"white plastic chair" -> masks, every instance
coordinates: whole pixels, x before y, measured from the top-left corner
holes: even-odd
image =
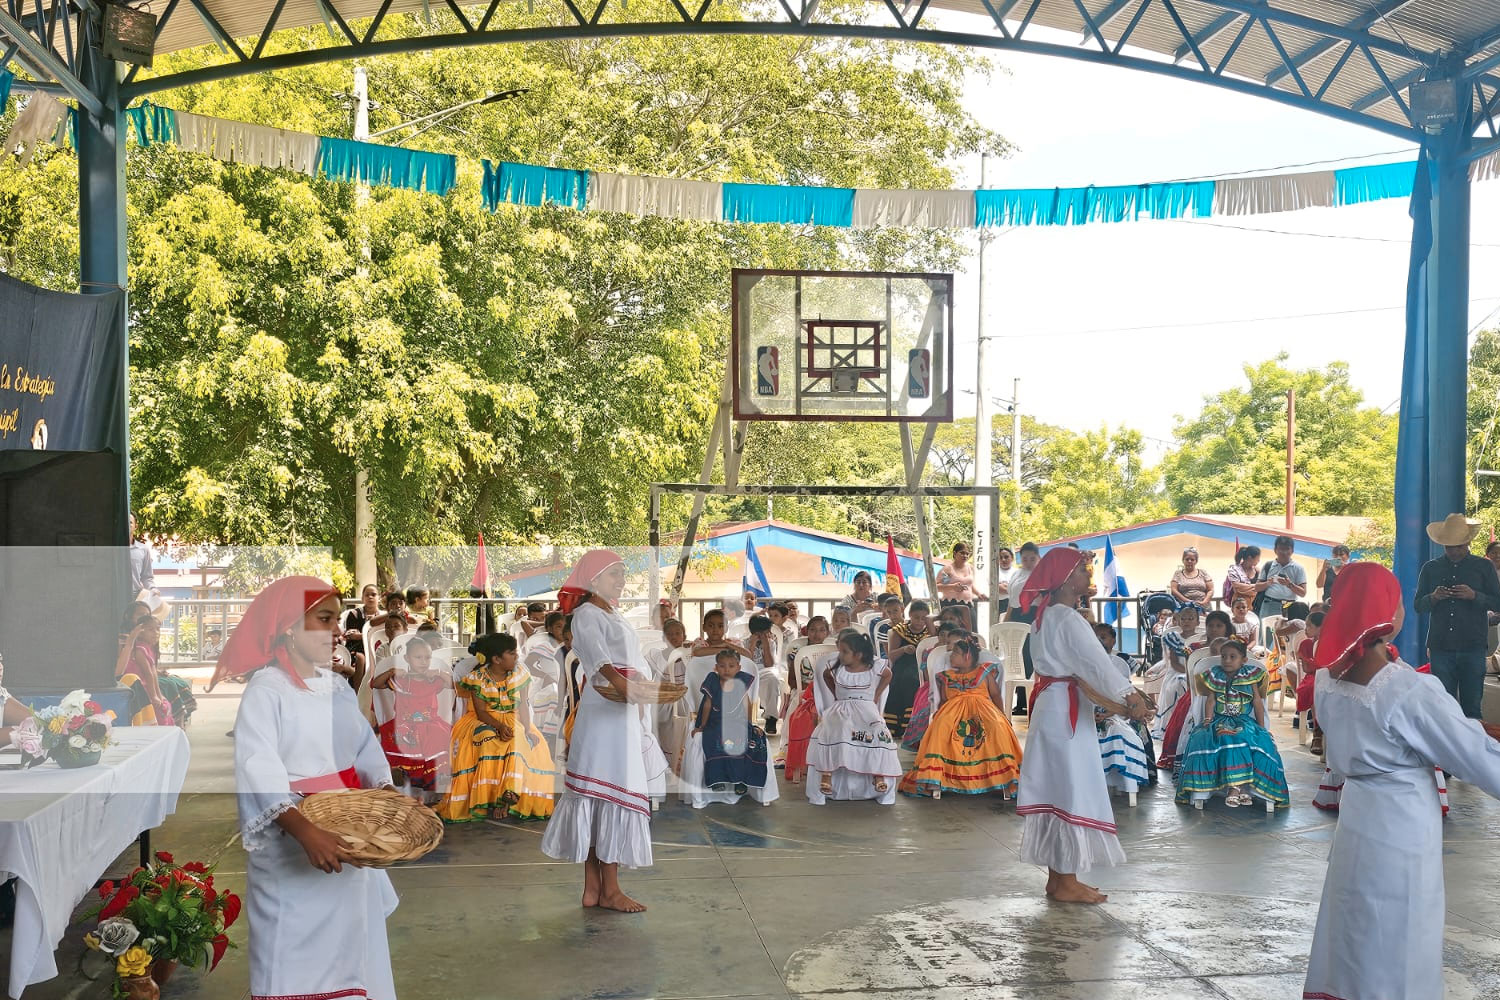
[[[927,664],[929,693],[931,709],[934,713],[937,709],[939,689],[937,675],[949,667],[950,655],[946,648],[933,650],[928,657]]]
[[[1000,622],[991,629],[994,649],[998,652],[1003,666],[1002,697],[1007,707],[1014,705],[1014,691],[1019,688],[1027,692],[1028,701],[1036,681],[1025,677],[1024,666],[1024,645],[1032,630],[1031,624],[1020,622]]]
[[[820,665],[828,656],[837,652],[837,644],[832,642],[805,645],[799,648],[794,655],[793,666],[794,674],[798,679],[799,685],[802,671],[805,665],[810,665],[814,675],[815,689],[815,706],[816,704],[816,675],[821,669]],[[820,706],[820,715],[822,710]]]

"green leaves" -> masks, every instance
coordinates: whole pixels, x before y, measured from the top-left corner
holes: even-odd
[[[1163,467],[1167,491],[1177,512],[1265,514],[1284,508],[1287,390],[1296,390],[1297,511],[1304,514],[1375,515],[1392,507],[1397,418],[1365,405],[1363,395],[1351,385],[1347,365],[1338,361],[1323,369],[1294,370],[1286,367],[1287,354],[1255,366],[1245,365],[1246,386],[1207,397],[1197,418],[1181,419],[1175,432],[1177,447],[1166,457]]]

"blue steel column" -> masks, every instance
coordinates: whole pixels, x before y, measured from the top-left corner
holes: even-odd
[[[99,98],[105,109],[101,119],[80,108],[78,127],[80,280],[83,293],[103,293],[127,288],[127,267],[125,189],[125,121],[118,93],[116,63],[102,55],[98,47],[98,14],[91,14],[80,28],[86,34],[78,69],[81,81]],[[128,304],[121,309],[109,334],[120,341],[119,397],[122,410],[116,422],[117,439],[109,445],[122,460],[122,478],[116,544],[128,545],[129,473],[128,394]]]
[[[1451,512],[1466,512],[1468,339],[1470,284],[1470,223],[1471,191],[1466,158],[1470,131],[1466,115],[1458,125],[1442,134],[1432,146],[1432,246],[1428,269],[1429,338],[1427,371],[1429,403],[1428,435],[1430,520],[1440,520]]]
[[[1401,431],[1396,474],[1396,569],[1401,581],[1408,622],[1400,638],[1401,653],[1413,662],[1425,662],[1426,622],[1412,612],[1416,578],[1422,562],[1436,553],[1425,533],[1425,524],[1467,509],[1467,398],[1471,193],[1466,158],[1472,134],[1467,100],[1460,100],[1460,120],[1424,141],[1414,209],[1413,259],[1409,279],[1406,353],[1401,405]]]

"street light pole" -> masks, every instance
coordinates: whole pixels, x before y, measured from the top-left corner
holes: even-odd
[[[354,70],[352,139],[366,142],[409,127],[418,126],[418,133],[447,117],[473,107],[512,99],[527,93],[527,89],[516,89],[489,94],[371,133],[369,127],[368,77],[365,67],[355,65]],[[370,492],[370,473],[362,455],[357,455],[354,492],[354,566],[356,587],[376,581],[376,541]],[[362,179],[356,183],[355,226],[358,234],[359,254],[357,273],[362,277],[367,276],[371,254],[365,211],[370,189]]]
[[[376,579],[376,541],[370,492],[370,474],[362,454],[357,454],[354,493],[354,525],[355,529],[354,562],[355,585],[361,588]],[[369,139],[369,107],[367,73],[363,66],[354,66],[354,103],[353,137],[357,142]],[[355,224],[359,233],[359,258],[356,266],[361,277],[367,273],[370,254],[368,235],[364,228],[364,210],[368,196],[368,187],[361,181],[356,186]]]

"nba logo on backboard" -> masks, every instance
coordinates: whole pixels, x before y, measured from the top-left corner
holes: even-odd
[[[928,349],[912,349],[909,355],[908,378],[908,397],[916,399],[924,399],[929,397],[931,392],[931,355]]]
[[[757,351],[757,394],[761,396],[776,396],[779,392],[779,349],[774,346],[760,346]]]

